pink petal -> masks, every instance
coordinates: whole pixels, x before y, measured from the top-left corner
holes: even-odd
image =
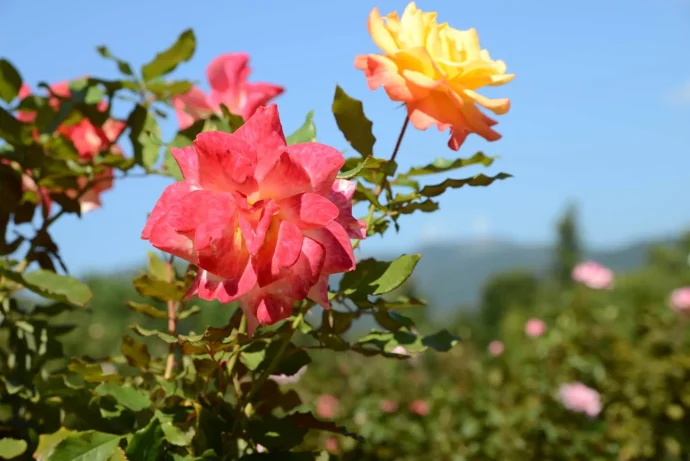
[[[349,271],[355,269],[355,259],[349,237],[341,225],[335,222],[332,222],[325,227],[311,230],[305,230],[304,234],[324,246],[326,256],[323,269],[323,274],[332,274]]]
[[[286,144],[277,106],[273,104],[269,106],[258,108],[256,112],[233,134],[244,140],[255,149],[258,162],[255,173],[256,178],[260,182],[265,175],[270,171],[284,150]]]
[[[274,219],[270,229],[266,236],[266,240],[264,245],[259,251],[256,258],[257,270],[257,281],[260,287],[267,286],[279,279],[282,273],[282,269],[294,266],[300,255],[304,238],[302,233],[296,225],[287,221],[281,221]]]
[[[314,192],[326,196],[328,195],[340,169],[344,164],[344,159],[341,153],[332,147],[317,143],[301,143],[290,146],[286,149],[290,154],[292,158],[302,166],[309,176]]]
[[[198,155],[199,173],[200,184],[205,188],[220,190],[231,190],[243,186],[243,191],[249,193],[256,186],[252,177],[256,164],[256,154],[250,145],[245,140],[228,133],[217,131],[201,132],[193,142]]]
[[[199,185],[199,171],[197,151],[192,145],[187,147],[179,148],[172,148],[171,152],[177,163],[180,169],[184,179],[188,184]]]
[[[212,274],[204,270],[199,271],[186,296],[186,299],[197,296],[202,299],[209,300],[218,300],[222,303],[229,303],[248,293],[256,284],[256,275],[250,262],[246,267],[239,280],[235,279],[231,280],[223,279]]]
[[[261,197],[265,199],[270,198],[279,199],[306,192],[311,189],[311,185],[309,176],[302,166],[291,157],[287,152],[283,152],[273,167],[259,183],[260,193]]]
[[[235,102],[238,98],[240,89],[244,84],[250,71],[248,66],[249,56],[245,53],[228,53],[220,56],[213,60],[207,68],[207,77],[213,91],[229,96],[231,101]],[[228,105],[229,110],[235,108],[236,104]]]
[[[322,196],[314,193],[307,192],[307,193],[295,195],[286,199],[279,201],[278,205],[280,206],[282,216],[294,222],[303,229],[312,229],[325,226],[338,217],[339,213],[338,207],[329,200]]]
[[[172,103],[176,110],[176,115],[181,129],[185,129],[192,125],[197,120],[205,118],[215,112],[215,107],[211,102],[208,96],[200,88],[193,86],[190,91],[182,95],[173,98]]]
[[[317,283],[311,288],[307,296],[310,299],[322,306],[325,309],[330,309],[331,307],[328,297],[328,275],[321,275]]]
[[[245,86],[245,92],[244,105],[239,111],[239,115],[246,119],[252,116],[256,111],[260,107],[266,106],[271,100],[284,92],[284,88],[280,86],[266,83],[247,83]]]
[[[151,232],[153,227],[168,210],[171,206],[193,190],[191,188],[187,183],[179,182],[171,185],[166,188],[157,202],[149,216],[141,235],[141,239],[148,240],[151,238]]]

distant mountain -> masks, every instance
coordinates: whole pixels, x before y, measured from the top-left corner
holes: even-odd
[[[514,269],[527,269],[539,276],[545,276],[552,265],[553,248],[547,245],[530,245],[491,240],[472,243],[442,243],[427,245],[413,252],[421,253],[422,257],[415,271],[414,277],[416,286],[427,301],[434,315],[462,306],[473,307],[478,303],[482,288],[488,279],[497,273]],[[673,242],[672,238],[635,243],[619,249],[588,252],[585,256],[617,271],[634,269],[644,264],[650,247]],[[392,259],[398,255],[381,255],[381,259]]]

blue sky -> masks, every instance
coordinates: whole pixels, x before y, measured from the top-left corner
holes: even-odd
[[[672,234],[690,225],[690,210],[687,199],[690,162],[690,64],[686,47],[690,41],[690,0],[585,0],[577,2],[496,0],[489,2],[419,0],[419,8],[439,11],[439,19],[457,28],[477,27],[482,45],[518,75],[511,84],[484,92],[488,96],[510,97],[512,110],[498,120],[503,139],[493,144],[471,136],[459,153],[468,156],[478,150],[501,157],[488,172],[507,171],[515,177],[490,187],[452,191],[441,198],[441,211],[431,215],[415,215],[403,220],[401,233],[367,241],[364,250],[406,250],[432,240],[465,240],[492,236],[527,242],[545,242],[552,238],[554,222],[569,199],[579,202],[585,240],[592,246],[619,246],[643,237]],[[314,109],[319,141],[343,150],[348,146],[338,131],[329,109],[336,83],[364,102],[367,115],[374,121],[377,156],[389,157],[404,115],[381,91],[369,92],[362,74],[352,66],[354,55],[377,51],[366,30],[367,15],[374,5],[384,13],[405,8],[403,1],[253,0],[160,1],[122,0],[105,3],[91,0],[1,0],[0,54],[12,61],[33,88],[39,80],[54,82],[87,74],[108,78],[117,77],[114,64],[99,57],[94,48],[104,43],[115,54],[139,66],[170,44],[183,29],[193,27],[198,41],[196,57],[176,70],[174,77],[198,80],[205,89],[205,67],[216,55],[241,50],[251,55],[252,80],[279,83],[288,89],[277,101],[287,134],[300,126],[307,111]],[[74,216],[55,224],[55,237],[71,270],[78,273],[97,268],[104,270],[120,268],[142,260],[150,245],[138,238],[147,216],[168,180],[130,178],[103,196],[104,208],[86,215],[80,222]],[[453,155],[446,145],[448,135],[432,129],[424,133],[409,129],[398,158],[402,168]],[[177,125],[173,118],[163,124],[166,140],[172,136]]]

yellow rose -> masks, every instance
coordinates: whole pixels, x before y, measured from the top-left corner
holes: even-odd
[[[498,115],[506,113],[511,106],[508,98],[490,99],[476,92],[482,87],[502,85],[514,79],[514,74],[506,74],[505,62],[492,60],[487,50],[481,49],[475,28],[464,31],[451,28],[447,23],[437,24],[437,13],[427,13],[420,11],[412,1],[405,9],[400,19],[395,11],[383,18],[375,7],[369,15],[368,29],[375,43],[384,53],[356,56],[355,66],[365,72],[369,88],[373,90],[382,85],[391,100],[405,102],[410,120],[417,129],[424,130],[435,124],[440,131],[450,128],[451,138],[448,144],[451,149],[458,150],[469,133],[474,132],[490,141],[494,141],[502,137],[490,127],[498,123],[480,111],[476,103]]]

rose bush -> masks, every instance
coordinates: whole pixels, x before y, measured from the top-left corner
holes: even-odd
[[[333,434],[359,441],[353,426],[334,423],[341,411],[335,394],[306,400],[288,387],[310,363],[314,351],[413,361],[425,350],[449,351],[460,339],[447,330],[423,335],[400,310],[424,305],[418,298],[393,294],[411,275],[421,255],[402,255],[395,260],[355,259],[353,250],[361,240],[399,226],[405,215],[438,210],[436,198],[448,190],[468,186],[486,186],[510,176],[477,174],[424,185],[419,180],[471,166],[489,167],[495,159],[478,152],[469,158],[443,158],[400,172],[396,162],[408,121],[421,130],[433,124],[452,130],[451,148],[457,150],[467,133],[476,132],[492,141],[498,137],[473,102],[499,113],[507,112],[508,100],[490,101],[474,91],[484,85],[506,83],[505,66],[480,49],[473,31],[462,33],[435,24],[434,15],[420,13],[411,3],[397,27],[391,15],[387,40],[374,13],[369,23],[374,39],[389,54],[356,59],[374,89],[379,74],[392,100],[406,102],[407,114],[393,153],[380,154],[362,103],[337,85],[331,107],[335,121],[356,155],[346,158],[336,149],[317,142],[311,112],[299,129],[285,137],[277,108],[269,102],[284,91],[279,85],[248,82],[248,56],[242,53],[221,55],[207,67],[210,95],[185,80],[169,80],[166,76],[193,56],[197,42],[192,30],[184,31],[173,44],[137,69],[102,45],[97,51],[116,65],[122,76],[112,81],[88,76],[29,92],[19,72],[7,59],[0,60],[0,253],[0,453],[4,458],[129,460],[276,459],[324,459],[344,446]],[[132,281],[138,295],[125,305],[147,321],[131,324],[117,352],[101,357],[64,355],[61,338],[75,327],[63,322],[90,304],[90,286],[69,275],[58,245],[51,237],[52,225],[67,213],[82,215],[101,206],[100,194],[134,175],[161,175],[176,180],[163,191],[140,236],[164,254],[150,253],[147,268]],[[200,331],[190,331],[188,319],[205,311],[212,308],[226,319],[222,325],[204,325]],[[168,142],[159,125],[160,118],[176,112],[180,128]],[[435,408],[424,399],[412,399],[404,406],[420,419]],[[360,338],[351,336],[351,324],[362,318],[370,319],[378,326]],[[112,100],[130,101],[128,117],[120,121],[111,114]],[[319,430],[331,434],[320,447],[311,446],[304,437]],[[107,336],[109,325],[92,324],[87,331],[91,339]],[[418,34],[427,31],[421,23],[429,23],[428,47],[421,50]],[[352,216],[359,203],[368,211],[362,220]],[[428,64],[435,69],[421,74],[415,66]],[[44,303],[23,295],[26,290],[45,299]],[[330,275],[344,274],[333,287]],[[131,150],[118,142],[127,135]],[[215,303],[197,304],[197,297]]]

